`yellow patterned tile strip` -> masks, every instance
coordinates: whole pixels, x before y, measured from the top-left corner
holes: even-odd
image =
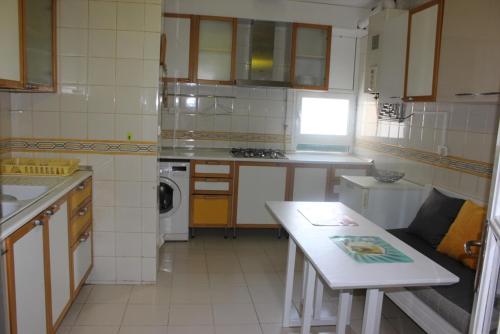
[[[110,154],[133,155],[157,155],[158,150],[158,146],[156,142],[146,141],[126,141],[104,140],[65,139],[63,138],[11,138],[0,142],[0,149],[13,152],[39,152],[62,153],[71,153],[80,154],[84,153],[93,154]]]
[[[209,131],[200,131],[178,130],[162,130],[162,138],[165,139],[194,140],[217,141],[253,142],[272,143],[291,143],[291,136],[289,135],[272,134],[254,133],[225,132]]]
[[[439,167],[486,178],[491,178],[493,169],[493,164],[480,161],[465,159],[460,157],[448,156],[441,156],[436,153],[388,144],[367,140],[361,140],[357,139],[355,145],[358,147],[371,150],[378,152],[395,156],[405,159],[411,160]]]

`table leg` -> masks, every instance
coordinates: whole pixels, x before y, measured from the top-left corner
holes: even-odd
[[[310,330],[312,321],[313,309],[314,294],[316,278],[316,272],[313,266],[306,260],[306,268],[303,269],[306,271],[306,284],[304,304],[302,314],[303,321],[300,334],[310,334]]]
[[[383,291],[376,289],[367,289],[366,294],[365,306],[364,310],[362,330],[362,334],[378,334],[380,329],[381,314],[382,310],[383,295]]]
[[[290,327],[290,316],[292,305],[293,290],[294,278],[295,267],[296,249],[296,245],[293,238],[289,238],[288,247],[288,253],[286,275],[286,279],[285,292],[283,314],[283,327]]]
[[[352,305],[352,291],[348,290],[349,291],[339,291],[339,300],[337,317],[336,334],[345,334],[346,327],[350,322],[350,317]]]
[[[302,308],[304,303],[306,286],[307,276],[307,272],[306,268],[308,265],[308,263],[304,256],[303,266],[302,285],[301,296],[300,307]]]
[[[323,299],[324,287],[319,276],[316,279],[315,295],[314,306],[314,319],[320,319],[321,317],[321,311],[323,303]]]

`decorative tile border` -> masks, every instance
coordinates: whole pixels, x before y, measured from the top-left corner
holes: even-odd
[[[216,141],[227,141],[250,142],[277,143],[291,143],[291,136],[289,135],[284,136],[279,134],[248,133],[230,132],[204,131],[177,130],[162,130],[162,138],[165,139],[197,140]]]
[[[0,149],[5,146],[7,151],[16,152],[41,152],[64,153],[77,153],[100,154],[120,154],[143,155],[156,155],[158,151],[158,146],[156,142],[144,141],[132,141],[94,140],[72,139],[50,138],[10,138],[10,139],[0,143]]]
[[[10,139],[8,138],[4,138],[0,139],[0,153],[5,153],[10,151],[9,145]]]
[[[415,149],[365,140],[361,140],[357,139],[355,144],[356,146],[386,154],[393,155],[405,159],[411,160],[457,171],[486,178],[491,178],[493,170],[493,164],[485,162],[465,159],[460,157],[448,156],[444,157],[432,152],[423,151]]]

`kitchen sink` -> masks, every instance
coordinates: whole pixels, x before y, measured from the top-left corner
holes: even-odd
[[[0,200],[8,202],[21,201],[29,200],[37,198],[45,193],[49,190],[49,186],[31,185],[11,185],[7,184],[0,186]]]

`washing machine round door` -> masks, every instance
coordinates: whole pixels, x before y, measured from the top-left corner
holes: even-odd
[[[173,215],[179,208],[181,204],[181,192],[179,186],[172,180],[168,178],[160,178],[159,191],[159,212],[161,217],[167,217]]]

